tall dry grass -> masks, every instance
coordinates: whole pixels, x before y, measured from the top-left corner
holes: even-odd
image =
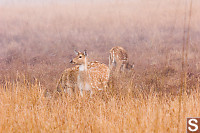
[[[44,91],[36,80],[34,84],[30,84],[27,80],[21,80],[25,77],[21,77],[13,82],[8,82],[3,86],[1,86],[0,99],[0,132],[139,132],[176,132],[178,129],[177,125],[179,112],[178,110],[179,98],[173,95],[169,94],[168,95],[159,93],[152,90],[147,95],[143,92],[137,93],[137,96],[131,92],[125,96],[117,94],[113,96],[111,96],[108,91],[103,94],[98,94],[92,97],[69,97],[64,95],[56,97],[52,94],[51,97],[44,96]],[[185,106],[187,107],[181,110],[180,132],[186,132],[186,117],[196,117],[200,115],[200,94],[198,90],[194,90],[189,94],[183,95],[186,101]]]
[[[193,1],[192,15],[190,29],[190,43],[187,56],[188,60],[187,85],[186,91],[181,102],[181,109],[179,113],[179,90],[181,86],[181,65],[183,29],[185,10],[184,3],[180,0],[167,0],[163,1],[153,0],[133,0],[129,1],[111,1],[107,2],[103,1],[79,1],[67,3],[39,4],[12,4],[0,6],[0,87],[0,132],[88,132],[92,131],[97,132],[177,132],[175,131],[185,132],[186,126],[186,117],[196,117],[200,115],[199,110],[199,95],[200,41],[199,37],[200,33],[199,25],[200,21],[200,1]],[[68,62],[73,56],[73,49],[81,50],[88,49],[90,60],[96,60],[108,64],[108,53],[111,47],[117,45],[123,46],[129,52],[130,61],[135,63],[135,70],[133,74],[129,75],[122,75],[120,81],[115,81],[115,85],[105,92],[97,94],[91,98],[87,97],[70,97],[56,93],[56,84],[60,76],[64,69],[71,66]],[[178,116],[181,116],[179,125],[178,123]]]

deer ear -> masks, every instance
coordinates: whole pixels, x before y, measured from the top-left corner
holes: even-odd
[[[77,56],[79,52],[75,50],[74,51]]]
[[[87,50],[84,50],[84,55],[87,56]]]
[[[133,63],[131,65],[133,69],[135,66],[135,64]]]

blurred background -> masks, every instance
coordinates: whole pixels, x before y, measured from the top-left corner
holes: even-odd
[[[184,17],[186,13],[186,20],[188,21],[189,6],[185,8],[185,2],[181,0],[167,0],[163,1],[157,0],[129,0],[125,1],[119,0],[62,0],[58,1],[48,0],[32,0],[28,1],[22,0],[0,0],[0,80],[3,84],[6,79],[15,80],[18,73],[24,74],[29,80],[38,79],[44,88],[50,90],[54,90],[57,82],[65,68],[74,66],[69,63],[70,59],[75,56],[73,51],[76,49],[82,51],[87,48],[90,60],[102,62],[108,65],[108,60],[109,50],[114,46],[122,46],[128,51],[130,62],[135,64],[135,71],[139,76],[138,80],[148,84],[155,82],[155,73],[157,77],[162,76],[166,78],[159,78],[160,82],[156,81],[157,84],[165,80],[165,85],[172,89],[176,88],[179,81],[181,68],[181,60],[183,39],[184,25]],[[198,75],[200,64],[200,25],[200,1],[194,1],[192,9],[192,16],[190,28],[189,48],[188,53],[189,71],[192,77]],[[142,75],[146,75],[144,78]]]

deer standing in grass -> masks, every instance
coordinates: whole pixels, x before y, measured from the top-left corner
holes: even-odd
[[[119,46],[115,46],[117,47],[113,47],[110,51],[109,56],[109,69],[111,70],[115,70],[117,72],[122,72],[120,71],[124,72],[126,70],[131,70],[133,67],[133,65],[129,64],[127,51],[123,48]]]
[[[97,62],[98,61],[92,62],[88,62],[88,59],[86,50],[85,49],[84,53],[79,52],[75,51],[75,53],[78,55],[70,62],[72,63],[79,66],[79,69],[77,79],[77,85],[80,91],[80,95],[83,96],[83,91],[90,91],[90,95],[91,95],[97,90],[102,90],[106,88],[107,86],[108,81],[109,77],[109,69],[105,64]]]
[[[62,91],[66,93],[66,92],[70,95],[76,91],[77,85],[77,79],[79,68],[78,66],[74,66],[76,67],[68,68],[62,73],[62,74],[57,85],[57,90],[58,92],[62,92]]]
[[[127,82],[126,78],[127,79],[128,79],[132,77],[133,67],[133,65],[129,64],[127,51],[123,48],[119,46],[118,46],[111,48],[109,55],[109,67],[110,71],[109,78],[109,82],[108,84],[109,88],[123,88],[125,84],[123,84]]]

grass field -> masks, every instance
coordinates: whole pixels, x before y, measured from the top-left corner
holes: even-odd
[[[200,1],[193,1],[188,54],[188,58],[187,87],[181,98],[181,111],[179,112],[180,103],[181,73],[182,50],[184,26],[184,17],[186,13],[186,20],[188,23],[189,7],[189,0],[185,11],[185,2],[180,0],[167,0],[163,1],[155,0],[132,0],[128,1],[78,1],[62,3],[49,3],[41,2],[41,4],[16,4],[0,5],[0,105],[0,132],[178,132],[186,132],[186,117],[200,117],[199,71],[200,67],[200,29],[199,25],[200,21]],[[60,95],[56,93],[56,84],[64,69],[72,66],[68,61],[75,56],[73,51],[87,49],[91,61],[97,60],[108,65],[108,60],[109,50],[116,45],[122,46],[128,51],[130,62],[135,64],[134,74],[127,78],[122,78],[115,87],[100,93],[91,98],[87,97],[69,97],[65,95]],[[178,117],[181,118],[179,123]]]
[[[26,81],[21,85],[18,81],[16,84],[8,83],[5,87],[1,86],[0,101],[1,101],[0,106],[1,111],[0,114],[1,118],[0,125],[0,131],[3,132],[177,132],[179,109],[179,97],[171,95],[161,95],[155,91],[151,91],[147,94],[137,93],[137,97],[130,93],[126,96],[120,95],[111,95],[108,93],[101,95],[97,95],[91,98],[87,97],[69,97],[61,96],[56,98],[54,97],[46,97],[43,95],[44,91],[38,84],[29,85]],[[184,94],[183,99],[183,105],[181,112],[180,132],[186,132],[186,121],[185,117],[196,117],[200,115],[200,93],[198,91],[193,91],[189,94]]]

